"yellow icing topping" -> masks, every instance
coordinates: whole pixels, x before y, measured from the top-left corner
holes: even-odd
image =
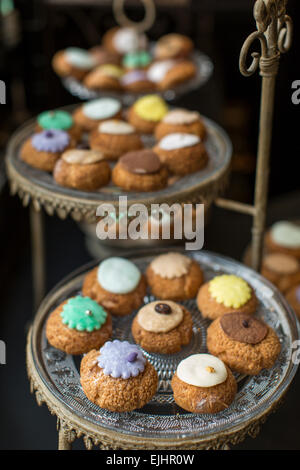
[[[216,277],[209,282],[209,290],[210,294],[218,303],[222,303],[225,307],[229,307],[238,308],[245,304],[249,300],[251,296],[251,289],[247,282],[241,278],[234,275],[221,275]]]
[[[156,95],[147,95],[137,100],[134,106],[134,110],[139,117],[146,120],[157,122],[163,119],[168,111],[168,107],[163,99]]]
[[[115,65],[111,64],[105,64],[101,66],[97,69],[106,75],[116,78],[121,78],[124,73],[123,69]]]

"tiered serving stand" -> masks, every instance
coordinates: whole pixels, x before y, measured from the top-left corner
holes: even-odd
[[[82,436],[88,449],[95,445],[105,449],[190,449],[227,448],[228,444],[239,442],[249,434],[255,436],[269,413],[275,410],[287,390],[296,371],[291,356],[292,345],[299,335],[296,318],[278,291],[254,271],[260,269],[266,213],[268,180],[275,84],[281,52],[286,52],[291,45],[292,21],[286,14],[286,0],[256,0],[254,7],[254,16],[257,28],[244,43],[240,57],[240,69],[243,75],[250,77],[258,68],[262,77],[262,90],[254,205],[248,205],[218,197],[227,180],[231,154],[230,142],[223,130],[210,120],[206,120],[209,135],[207,145],[211,157],[209,167],[203,172],[183,178],[166,189],[155,193],[128,195],[128,203],[141,202],[148,206],[152,203],[171,202],[214,202],[222,207],[251,215],[253,219],[251,264],[252,270],[234,261],[209,253],[191,253],[202,264],[207,279],[220,272],[234,273],[243,277],[251,283],[260,301],[259,314],[275,329],[281,340],[282,348],[279,359],[271,370],[265,371],[255,377],[238,377],[239,389],[236,400],[229,409],[216,415],[196,415],[184,412],[175,406],[169,386],[169,380],[181,358],[193,353],[205,350],[205,322],[197,312],[194,301],[186,303],[193,315],[195,325],[193,341],[182,352],[167,359],[158,355],[147,355],[158,371],[160,379],[159,389],[152,402],[141,410],[125,414],[109,413],[91,404],[85,397],[79,384],[78,363],[71,357],[50,347],[46,341],[44,327],[47,314],[67,296],[79,291],[84,273],[93,266],[85,267],[60,283],[42,302],[28,336],[27,355],[28,373],[39,404],[45,402],[58,419],[59,449],[69,449],[75,438]],[[49,214],[64,218],[69,215],[78,221],[83,220],[94,221],[96,207],[103,202],[117,204],[120,192],[111,186],[96,193],[86,193],[58,187],[50,176],[29,168],[21,162],[18,156],[20,146],[33,130],[34,122],[30,121],[12,137],[7,154],[7,167],[12,193],[17,193],[25,205],[31,204],[31,231],[33,243],[33,274],[36,304],[40,302],[44,294],[45,266],[42,208]],[[114,333],[116,337],[130,340],[129,318],[115,320]],[[157,252],[129,255],[142,269]],[[128,24],[123,8],[123,0],[113,3],[119,24]],[[148,26],[153,14],[153,1],[143,0],[147,12],[140,30]],[[255,40],[260,42],[260,53],[253,53],[250,66],[246,65],[249,50]]]

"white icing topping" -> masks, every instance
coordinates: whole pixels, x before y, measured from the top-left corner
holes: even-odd
[[[159,143],[159,147],[164,150],[173,150],[193,146],[199,143],[202,140],[197,136],[192,134],[180,133],[173,133],[167,135],[161,139]]]
[[[114,34],[113,39],[113,43],[116,50],[122,54],[124,54],[136,51],[139,49],[143,49],[146,45],[147,41],[145,35],[140,35],[137,30],[133,28],[125,27],[126,28],[121,28]]]
[[[155,333],[166,333],[172,330],[178,326],[182,322],[183,318],[183,311],[180,305],[172,301],[155,301],[147,304],[139,310],[137,317],[138,322],[142,328],[148,331]],[[155,311],[155,306],[158,304],[165,304],[171,307],[172,312],[169,314],[165,314],[159,313]]]
[[[104,158],[103,154],[99,151],[93,150],[75,149],[71,149],[63,153],[62,158],[64,161],[70,164],[78,164],[83,165],[95,163],[100,161],[104,159]]]
[[[179,253],[174,252],[170,252],[157,257],[152,261],[150,265],[152,270],[161,277],[169,279],[177,278],[187,274],[189,270],[191,262],[191,259]]]
[[[289,248],[300,248],[300,227],[290,222],[286,221],[279,221],[272,226],[271,231],[271,236],[275,243],[282,246]]]
[[[100,132],[109,134],[122,135],[131,134],[135,132],[135,128],[130,124],[124,121],[118,120],[109,120],[99,124],[98,131]]]
[[[121,106],[120,102],[114,99],[110,98],[103,98],[101,99],[93,100],[83,105],[82,110],[84,115],[90,119],[97,120],[108,119],[112,117],[117,114],[121,110]]]
[[[188,384],[200,387],[212,387],[226,381],[227,377],[227,370],[224,363],[218,358],[209,354],[196,354],[191,356],[190,356],[180,362],[177,368],[177,375],[180,380]]]
[[[133,291],[137,286],[141,278],[141,274],[138,268],[130,261],[126,259],[118,257],[111,257],[100,263],[97,273],[97,278],[100,285],[106,290],[115,294],[125,294]]]
[[[88,70],[95,66],[96,65],[96,61],[94,57],[88,52],[83,49],[77,48],[68,48],[64,51],[67,62],[68,62],[75,67],[80,68],[78,69]]]
[[[196,111],[190,111],[182,109],[176,109],[171,111],[163,118],[163,122],[168,124],[177,125],[181,125],[190,124],[199,120],[200,116],[200,114]]]
[[[175,65],[175,61],[171,60],[167,60],[163,61],[157,62],[150,66],[147,72],[148,78],[151,82],[158,83],[163,80],[169,70]]]

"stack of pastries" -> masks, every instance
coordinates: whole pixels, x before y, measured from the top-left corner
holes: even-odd
[[[188,37],[175,33],[162,36],[156,43],[154,48],[150,48],[147,37],[132,28],[118,28],[110,29],[103,37],[102,44],[87,50],[75,47],[70,47],[55,54],[52,61],[53,68],[60,77],[72,77],[81,82],[89,89],[95,91],[101,91],[141,93],[146,93],[150,91],[172,89],[178,85],[192,79],[197,74],[197,69],[192,57],[194,46],[192,41]]]
[[[148,192],[162,189],[185,175],[200,171],[206,167],[209,158],[205,147],[206,129],[203,119],[198,112],[184,109],[169,109],[165,101],[156,94],[150,94],[136,100],[130,108],[125,110],[118,99],[110,98],[103,98],[87,102],[77,107],[72,113],[62,110],[45,111],[37,117],[35,133],[26,140],[20,150],[20,158],[29,165],[38,169],[52,173],[57,184],[74,189],[89,191],[96,191],[111,182],[121,190]],[[144,141],[145,133],[153,136],[154,146],[145,148]]]
[[[174,399],[178,406],[191,413],[216,413],[229,407],[235,398],[238,387],[233,372],[250,375],[259,374],[261,370],[273,366],[280,352],[280,342],[274,330],[256,315],[259,302],[253,289],[246,280],[232,274],[222,274],[207,280],[200,265],[192,258],[180,252],[170,252],[154,257],[144,273],[130,260],[118,257],[107,258],[86,274],[80,294],[65,300],[50,313],[46,326],[46,336],[51,345],[69,354],[84,355],[81,362],[80,377],[82,388],[88,399],[102,408],[117,412],[126,412],[144,406],[155,395],[158,385],[158,374],[151,362],[151,354],[156,353],[168,357],[189,346],[195,333],[192,317],[199,316],[212,321],[207,329],[207,353],[188,355],[179,363],[171,381]],[[112,316],[118,324],[117,318],[129,315],[131,320],[131,335],[128,341],[111,340],[114,336]],[[192,314],[182,301],[196,299],[198,310]],[[145,303],[146,294],[151,295],[152,302]]]

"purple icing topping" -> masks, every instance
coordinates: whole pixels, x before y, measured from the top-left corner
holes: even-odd
[[[297,301],[300,303],[300,286],[298,286],[296,290],[296,293],[295,293]]]
[[[98,358],[98,365],[102,368],[105,375],[109,375],[114,378],[121,378],[126,379],[137,376],[144,371],[146,360],[138,346],[128,343],[130,342],[115,340],[106,342],[100,350],[100,354]]]
[[[70,138],[69,134],[61,130],[52,129],[54,130],[45,130],[41,132],[35,134],[32,138],[32,145],[36,150],[41,151],[54,153],[58,152],[62,152],[69,144]]]
[[[147,75],[144,71],[139,70],[135,70],[125,74],[122,78],[122,84],[124,85],[128,85],[138,81],[147,80],[148,80]]]

